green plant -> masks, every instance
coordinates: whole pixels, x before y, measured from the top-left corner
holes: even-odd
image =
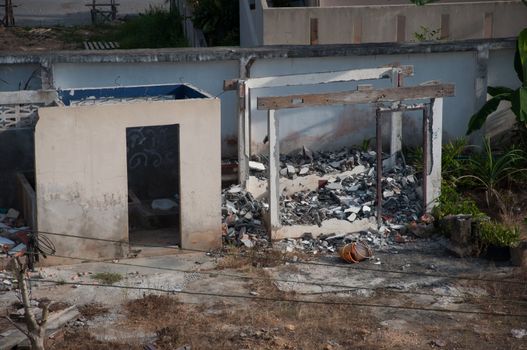
[[[480,187],[484,189],[487,206],[490,206],[490,198],[495,198],[503,212],[505,209],[501,197],[498,191],[498,186],[513,175],[527,170],[527,169],[517,167],[526,161],[525,154],[522,149],[513,148],[497,157],[493,152],[489,138],[484,138],[484,150],[481,154],[472,156],[468,160],[468,168],[469,174],[459,177],[459,180],[465,179],[469,179],[474,182],[476,187]]]
[[[518,89],[514,90],[507,87],[494,87],[488,86],[487,93],[492,96],[483,106],[480,110],[473,115],[470,120],[468,126],[467,135],[481,128],[490,114],[495,112],[501,101],[507,101],[511,102],[511,109],[516,116],[518,123],[525,128],[527,124],[527,27],[519,33],[514,60],[514,67],[518,77],[522,84]]]
[[[478,207],[475,201],[460,194],[453,183],[442,181],[441,193],[438,199],[438,205],[434,208],[432,213],[436,219],[440,219],[445,216],[450,215],[466,214],[476,218],[480,218],[485,216]]]
[[[91,276],[91,278],[105,284],[111,285],[120,281],[123,279],[122,275],[118,273],[106,272],[101,272],[95,274]]]
[[[115,34],[113,39],[119,42],[120,46],[125,49],[142,48],[179,47],[188,46],[181,25],[181,18],[177,11],[169,12],[161,8],[155,7],[151,7],[144,13],[127,21],[120,26]]]
[[[413,34],[416,41],[429,41],[440,40],[441,38],[440,28],[434,29],[429,29],[428,27],[420,25],[420,31]]]
[[[441,160],[442,166],[442,177],[444,181],[450,182],[454,182],[465,172],[467,160],[462,154],[467,148],[467,140],[464,138],[458,138],[450,141],[442,146],[442,156]]]
[[[491,245],[501,247],[512,247],[516,246],[519,242],[520,236],[520,230],[516,227],[509,227],[503,224],[493,221],[482,221],[480,224],[480,229],[479,233],[481,242],[486,245]]]
[[[238,1],[232,0],[192,0],[191,3],[193,7],[193,14],[192,21],[195,26],[203,31],[209,46],[221,46],[230,45],[239,46],[239,8]]]

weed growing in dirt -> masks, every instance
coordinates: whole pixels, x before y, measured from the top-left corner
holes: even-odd
[[[120,281],[123,279],[122,275],[118,273],[106,272],[101,272],[92,275],[91,278],[96,280],[104,284],[108,284],[111,285]]]

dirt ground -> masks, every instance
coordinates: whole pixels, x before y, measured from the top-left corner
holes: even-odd
[[[283,254],[231,249],[222,254],[209,255],[198,253],[126,260],[123,267],[117,263],[90,263],[42,269],[38,274],[61,283],[38,282],[33,285],[33,296],[77,305],[81,315],[48,340],[48,349],[144,349],[176,349],[188,345],[193,349],[498,349],[527,349],[527,337],[520,339],[513,336],[512,330],[527,328],[527,274],[507,263],[474,258],[453,258],[443,247],[441,238],[421,239],[391,247],[375,254],[376,259],[355,265],[344,264],[337,256],[309,256],[302,252]],[[155,287],[172,291],[132,290],[85,284],[96,281],[91,277],[101,271],[120,274],[124,277],[116,286],[147,288]],[[0,296],[0,306],[13,307],[14,295],[8,292]],[[177,270],[157,272],[157,267]],[[296,253],[299,261],[291,263]]]
[[[77,50],[78,49],[84,49],[83,41],[105,41],[106,37],[114,28],[114,26],[103,26],[97,27],[89,26],[67,27],[36,27],[32,28],[26,27],[9,27],[7,28],[0,26],[0,52],[31,51]]]
[[[243,258],[235,257],[240,251],[230,250],[226,256],[183,255],[170,262],[164,257],[151,263],[188,267],[195,265],[196,274],[206,274],[198,278],[185,278],[184,293],[165,293],[142,291],[135,295],[127,294],[118,299],[109,293],[111,288],[40,284],[34,287],[35,296],[53,297],[79,306],[82,317],[74,321],[48,341],[48,349],[143,349],[145,345],[158,349],[177,349],[188,344],[193,349],[496,349],[527,349],[527,337],[520,339],[512,336],[513,329],[527,329],[527,275],[506,263],[473,258],[454,258],[441,248],[441,241],[420,239],[376,254],[381,266],[372,261],[354,265],[345,265],[336,256],[312,257],[304,263],[284,263],[285,256],[275,252],[265,259],[256,252],[246,253]],[[127,286],[137,285],[145,277],[133,272],[122,283]],[[52,274],[62,270],[63,276],[82,269],[84,264],[44,272]],[[240,296],[236,298],[192,295],[193,292]],[[174,273],[158,274],[158,280],[172,280]],[[235,283],[229,275],[249,277]],[[335,287],[332,282],[363,287]],[[99,300],[96,304],[86,300]]]

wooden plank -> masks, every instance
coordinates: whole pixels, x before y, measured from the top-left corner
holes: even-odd
[[[441,15],[440,34],[440,38],[441,40],[445,40],[449,38],[450,34],[450,18],[449,14],[443,14]]]
[[[226,91],[230,91],[237,90],[238,88],[238,83],[239,85],[238,79],[231,79],[229,80],[224,80],[223,85],[223,90]]]
[[[352,43],[356,44],[362,42],[362,19],[363,18],[359,17],[353,22],[352,26],[353,30],[353,34]]]
[[[427,99],[443,97],[454,96],[455,88],[454,84],[429,84],[431,85],[391,88],[378,90],[360,91],[352,91],[336,93],[310,94],[302,94],[285,96],[267,97],[259,97],[257,100],[257,109],[262,110],[295,108],[299,108],[328,105],[343,104],[373,103],[378,102],[390,102],[417,99]]]
[[[398,15],[396,18],[396,41],[399,42],[404,42],[406,39],[406,17],[403,15]]]
[[[484,22],[484,33],[483,37],[486,38],[492,38],[493,36],[493,13],[491,12],[489,13],[485,13]]]
[[[42,103],[47,104],[51,103],[58,98],[56,90],[19,90],[21,91],[16,91],[0,92],[0,105],[21,104]]]
[[[351,81],[368,80],[391,78],[392,71],[394,67],[388,66],[386,67],[338,71],[328,72],[321,72],[305,74],[300,74],[264,77],[248,79],[247,82],[249,88],[259,88],[285,86],[290,86],[309,85]],[[395,68],[401,70],[401,74],[408,76],[413,75],[413,66],[403,66]]]
[[[311,18],[310,21],[310,45],[317,45],[319,42],[318,23],[318,18]]]

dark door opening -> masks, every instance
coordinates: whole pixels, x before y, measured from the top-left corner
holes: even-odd
[[[132,245],[158,246],[160,247],[176,245],[180,245],[180,206],[179,131],[179,124],[169,125],[126,128],[127,158],[127,164],[129,219],[129,240]]]

